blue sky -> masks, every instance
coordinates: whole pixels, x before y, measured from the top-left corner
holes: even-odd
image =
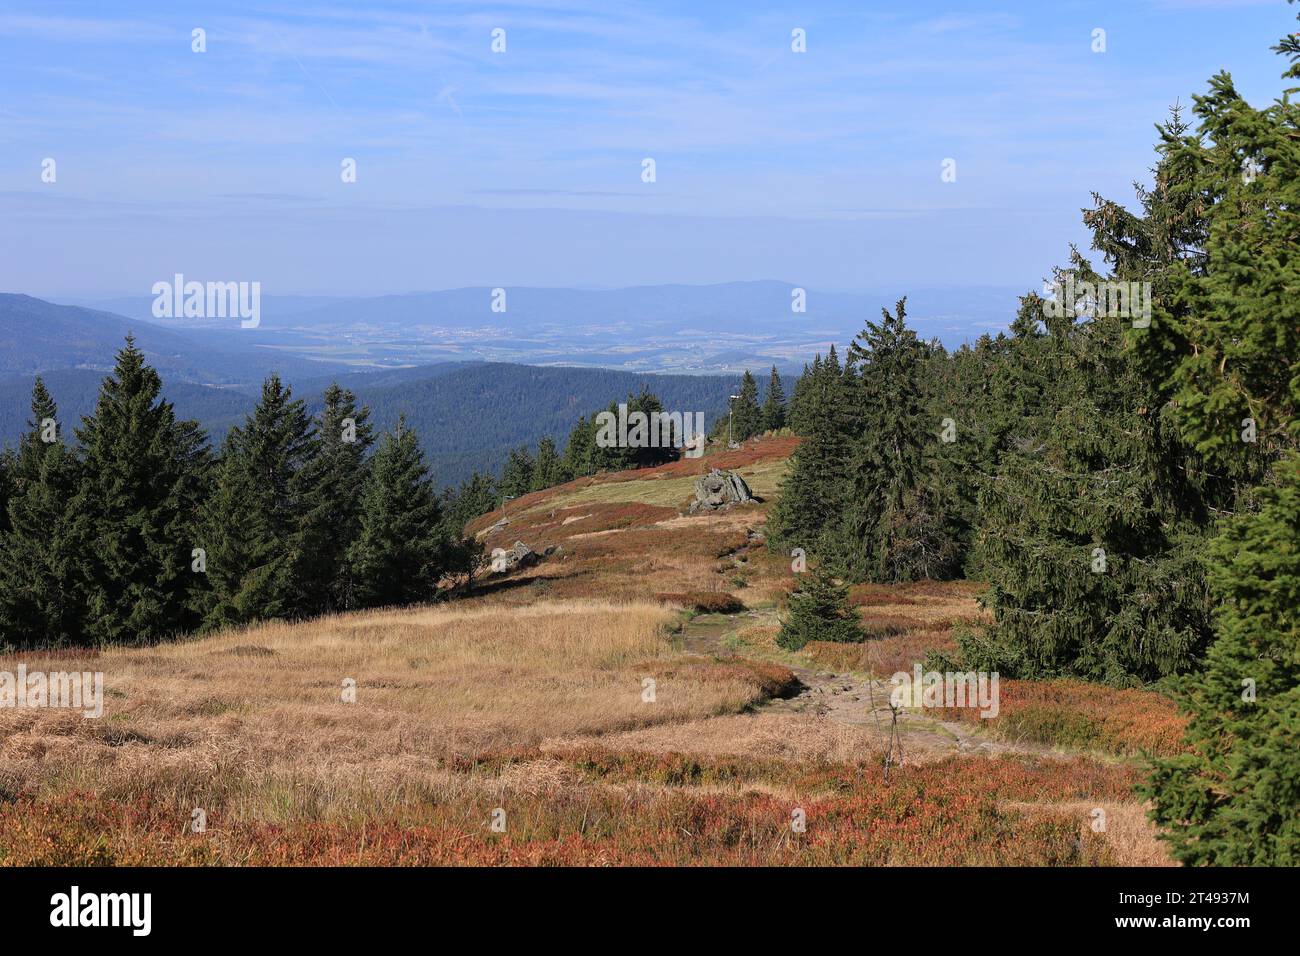
[[[1082,235],[1077,219],[1092,190],[1125,200],[1151,163],[1152,127],[1177,98],[1187,104],[1212,73],[1227,67],[1248,99],[1263,103],[1278,94],[1283,62],[1267,48],[1295,27],[1295,9],[1280,0],[1129,0],[1118,2],[627,3],[535,0],[513,3],[101,3],[0,3],[0,289],[57,297],[140,293],[177,271],[198,279],[258,279],[267,292],[360,294],[483,285],[603,286],[773,278],[821,289],[874,289],[920,283],[1034,286]],[[57,161],[57,182],[41,183],[42,160]],[[193,28],[206,30],[206,53],[191,52]],[[806,30],[807,53],[791,52],[794,28]],[[642,183],[642,159],[655,159],[657,182]],[[356,183],[339,178],[344,158],[357,161]],[[941,162],[956,159],[956,182],[942,182]],[[505,29],[506,52],[490,50],[495,28]],[[1106,52],[1091,51],[1095,28],[1105,29]]]

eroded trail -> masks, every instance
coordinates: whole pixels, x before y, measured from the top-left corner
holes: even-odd
[[[893,685],[879,677],[857,672],[839,672],[807,666],[791,660],[791,655],[782,655],[781,663],[790,668],[800,683],[800,690],[792,697],[771,700],[753,709],[752,716],[762,719],[785,718],[799,723],[799,733],[805,733],[811,717],[814,726],[824,726],[828,735],[841,736],[845,730],[868,737],[884,752],[892,745],[901,749],[902,761],[930,761],[954,754],[982,753],[992,755],[1007,753],[1048,754],[1052,750],[1039,744],[998,739],[981,731],[977,725],[936,719],[914,710],[892,709],[890,703]],[[708,615],[687,623],[679,635],[684,651],[723,659],[754,655],[738,647],[729,639],[747,626],[770,624],[774,619],[773,614],[753,611],[730,616]]]

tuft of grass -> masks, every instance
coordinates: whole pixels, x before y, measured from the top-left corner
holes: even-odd
[[[656,598],[667,603],[681,606],[697,614],[733,614],[745,610],[745,604],[729,592],[705,592],[693,591],[678,593],[658,593]]]

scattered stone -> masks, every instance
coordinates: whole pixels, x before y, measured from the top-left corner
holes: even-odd
[[[489,527],[480,532],[479,536],[485,538],[500,530],[509,524],[508,517],[503,517]]]

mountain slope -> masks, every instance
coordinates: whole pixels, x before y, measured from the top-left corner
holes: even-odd
[[[391,428],[402,414],[419,435],[438,483],[455,485],[476,470],[499,471],[513,447],[534,445],[546,435],[562,443],[579,417],[648,387],[660,397],[667,411],[704,412],[706,425],[725,412],[735,379],[714,376],[652,375],[613,370],[478,363],[447,363],[431,367],[296,378],[285,376],[296,396],[306,398],[313,413],[319,409],[321,394],[332,380],[353,390],[381,428]],[[217,386],[181,381],[164,373],[164,392],[182,417],[198,419],[208,431],[214,445],[255,406],[260,383]],[[71,368],[42,374],[66,423],[76,424],[92,410],[103,371]],[[0,444],[13,444],[26,427],[33,374],[0,376]]]
[[[212,342],[144,321],[82,307],[56,304],[22,294],[0,293],[0,375],[83,368],[103,370],[110,368],[126,336],[131,333],[148,360],[167,379],[197,382],[227,383],[259,381],[272,368],[289,375],[322,374],[343,365],[306,360],[264,348],[250,330],[243,343],[228,337],[215,347]]]

